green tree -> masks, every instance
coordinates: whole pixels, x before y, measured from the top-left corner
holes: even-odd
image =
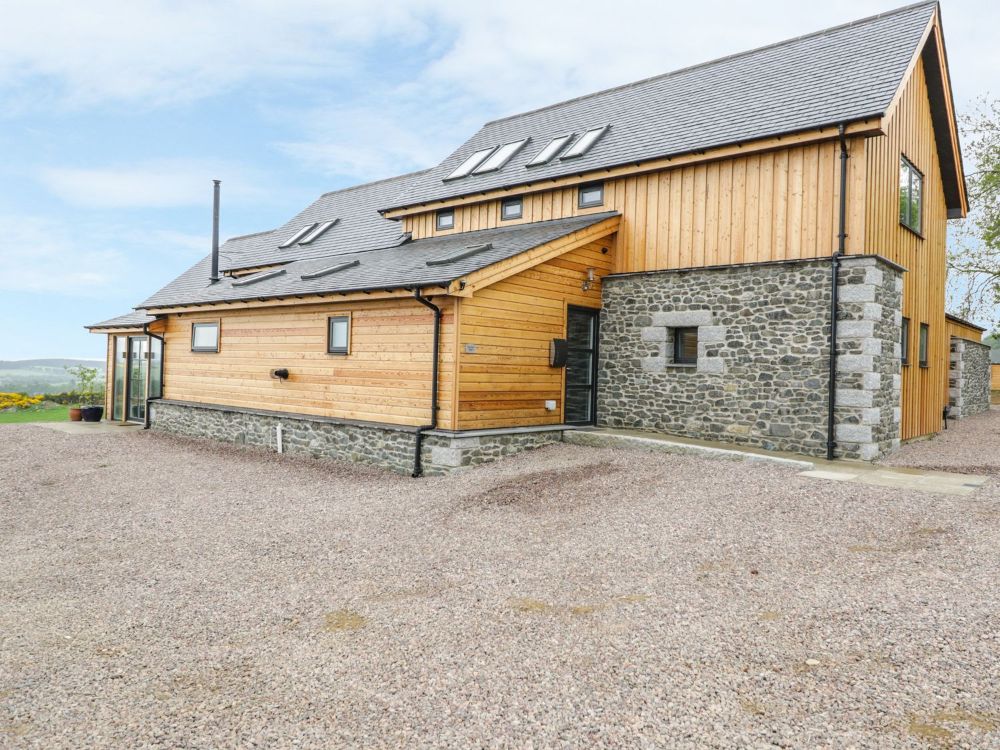
[[[80,365],[74,367],[66,368],[68,373],[74,377],[77,383],[77,389],[82,395],[83,400],[88,404],[94,401],[96,392],[95,384],[99,375],[99,369]]]
[[[953,242],[949,257],[949,290],[952,308],[958,315],[987,322],[995,329],[1000,329],[1000,100],[983,96],[970,112],[960,118],[965,163],[968,169],[967,177],[970,211],[966,219],[953,222],[951,234]]]

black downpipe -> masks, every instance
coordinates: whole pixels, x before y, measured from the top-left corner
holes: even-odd
[[[836,382],[837,358],[837,320],[839,301],[838,279],[841,257],[845,254],[846,240],[846,203],[848,152],[845,134],[845,127],[842,123],[838,129],[840,148],[840,189],[838,247],[831,259],[831,300],[829,346],[829,368],[827,449],[826,460],[833,460],[836,446],[835,432]]]
[[[414,465],[412,477],[417,479],[423,474],[421,453],[424,431],[437,429],[438,415],[439,365],[440,331],[442,313],[441,309],[421,294],[421,290],[418,286],[414,293],[414,297],[418,302],[432,310],[434,314],[432,374],[431,419],[429,424],[417,428],[415,443]]]
[[[151,377],[152,355],[152,347],[148,348],[150,359],[147,365],[147,396],[145,400],[144,419],[143,430],[149,430],[151,425],[150,412],[150,401],[162,399],[163,381],[163,359],[165,351],[165,342],[163,337],[156,334],[151,333],[148,328],[150,324],[148,322],[143,325],[143,333],[149,338],[156,338],[161,344],[161,357],[160,366],[161,370],[160,385],[161,391],[159,396],[149,396],[148,383]]]

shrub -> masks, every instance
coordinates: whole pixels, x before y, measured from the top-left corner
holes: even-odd
[[[25,409],[36,406],[42,402],[45,397],[40,395],[36,396],[28,396],[22,393],[0,392],[0,411],[11,408]]]

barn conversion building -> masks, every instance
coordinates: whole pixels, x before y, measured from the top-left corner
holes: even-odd
[[[946,221],[967,214],[967,200],[939,8],[923,2],[864,20],[488,123],[435,168],[326,194],[275,230],[235,238],[137,306],[133,313],[90,327],[108,335],[108,417],[148,422],[154,429],[358,460],[416,473],[445,471],[560,439],[565,430],[583,427],[639,429],[818,456],[875,460],[909,439],[938,431],[955,390],[955,357],[979,356],[974,328],[945,320]],[[982,396],[969,390],[956,414],[975,410]]]

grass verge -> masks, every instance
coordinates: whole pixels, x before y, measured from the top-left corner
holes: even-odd
[[[69,407],[62,405],[46,409],[31,408],[0,412],[0,424],[12,424],[21,423],[44,422],[67,421]]]

